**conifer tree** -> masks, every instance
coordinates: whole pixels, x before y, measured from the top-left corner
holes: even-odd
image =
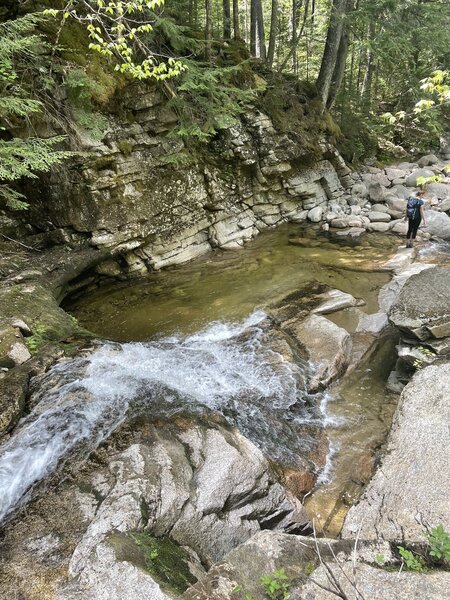
[[[35,26],[42,18],[32,14],[0,24],[0,129],[3,133],[0,143],[0,199],[11,209],[25,209],[28,205],[23,195],[13,186],[23,178],[37,178],[36,173],[49,171],[51,167],[67,157],[69,153],[54,149],[56,145],[64,139],[59,136],[47,139],[34,136],[24,138],[14,137],[10,138],[5,134],[7,129],[12,129],[17,125],[42,110],[43,106],[41,102],[28,96],[20,82],[15,64],[18,60],[27,61],[35,57],[44,43],[41,36],[35,34]]]

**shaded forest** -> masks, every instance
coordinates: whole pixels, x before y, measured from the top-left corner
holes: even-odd
[[[129,2],[98,0],[5,1],[0,8],[0,117],[4,132],[0,145],[1,194],[11,206],[21,207],[20,195],[6,184],[38,171],[45,171],[66,155],[53,147],[61,141],[18,134],[18,122],[26,130],[37,113],[47,112],[58,124],[57,133],[69,131],[71,119],[100,139],[105,126],[104,112],[128,78],[157,80],[163,88],[170,106],[179,116],[177,135],[208,142],[220,128],[231,125],[250,103],[259,102],[280,126],[295,127],[295,120],[288,122],[298,101],[316,101],[318,110],[333,124],[332,131],[347,161],[356,162],[371,155],[386,160],[403,149],[411,153],[432,149],[448,126],[450,93],[450,3],[445,0],[203,0],[154,0]],[[70,104],[69,119],[59,105],[61,99]]]

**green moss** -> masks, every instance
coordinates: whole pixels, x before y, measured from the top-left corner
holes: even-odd
[[[109,68],[107,62],[99,55],[89,49],[89,39],[85,27],[78,23],[69,19],[65,24],[61,32],[60,39],[60,54],[63,59],[71,63],[82,67],[91,80],[97,84],[93,92],[92,98],[96,104],[103,106],[108,104],[117,90],[124,86],[126,81],[125,77]]]
[[[340,128],[338,124],[334,120],[330,112],[325,110],[324,117],[324,122],[326,131],[331,137],[334,144],[342,137],[342,133]]]
[[[197,161],[197,156],[192,152],[183,151],[175,153],[163,155],[160,159],[161,164],[186,166],[195,164]]]
[[[117,147],[119,148],[120,152],[127,156],[131,154],[134,146],[131,142],[124,140],[122,140],[117,142]]]
[[[106,155],[97,158],[89,165],[93,170],[99,171],[107,169],[113,169],[114,165],[114,158],[111,156]]]
[[[303,157],[308,157],[312,162],[320,158],[322,154],[318,141],[323,137],[323,131],[330,132],[330,124],[323,113],[321,105],[315,98],[315,89],[308,82],[301,82],[297,79],[284,74],[269,72],[264,74],[267,84],[266,91],[260,94],[255,104],[261,111],[269,116],[277,130],[290,135],[303,150]]]
[[[118,560],[127,561],[150,574],[161,587],[178,594],[182,593],[191,585],[196,582],[196,578],[191,573],[188,566],[189,556],[183,549],[167,537],[157,538],[147,533],[141,532],[131,532],[127,534],[113,533],[108,540],[113,546]]]

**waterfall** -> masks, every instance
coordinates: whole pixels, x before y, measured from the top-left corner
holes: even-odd
[[[287,452],[299,435],[291,427],[310,418],[305,402],[306,364],[293,364],[274,351],[264,341],[265,332],[262,323],[266,318],[265,312],[256,311],[239,324],[215,322],[194,335],[168,337],[144,343],[104,343],[88,355],[60,362],[39,379],[38,390],[32,400],[33,410],[20,423],[9,440],[0,447],[0,521],[14,509],[28,499],[35,485],[48,476],[74,451],[87,454],[109,436],[125,420],[137,415],[144,415],[150,418],[170,415],[179,410],[220,411],[231,424],[239,426],[257,444],[268,449],[283,445],[283,435]]]

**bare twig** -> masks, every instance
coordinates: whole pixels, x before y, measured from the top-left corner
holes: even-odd
[[[321,564],[327,572],[327,577],[329,581],[334,587],[336,591],[330,591],[336,595],[344,600],[349,600],[345,593],[341,588],[332,571],[328,565],[323,561],[320,550],[318,545],[316,532],[314,518],[312,522],[313,528],[313,532],[314,540],[316,548],[316,553],[318,557]]]
[[[350,600],[348,596],[343,589],[341,584],[331,568],[322,558],[317,538],[314,519],[312,520],[313,531],[316,553],[322,566],[325,569],[327,578],[333,589],[331,589],[319,583],[314,579],[310,578],[311,581],[323,589],[335,595],[343,600]],[[356,570],[355,557],[361,527],[355,540],[354,553],[353,572],[355,581],[353,581],[347,574],[340,561],[336,555],[330,543],[327,541],[328,547],[339,569],[356,592],[356,599],[365,600],[364,596],[357,587],[356,582]]]
[[[42,251],[34,247],[29,246],[15,239],[9,237],[2,233],[0,233],[0,234],[3,238],[20,245],[23,247],[33,251],[40,252]]]
[[[341,563],[334,552],[330,543],[328,541],[327,544],[340,570],[355,590],[356,594],[362,599],[360,600],[365,600],[363,595],[359,591],[356,586],[355,582],[352,581],[345,571]]]
[[[358,529],[357,535],[356,535],[354,547],[353,552],[353,577],[356,585],[356,566],[357,546],[362,527],[363,522],[361,520],[361,523]]]
[[[341,593],[338,592],[320,583],[311,577],[309,579],[316,585],[322,589],[331,593],[332,594],[336,595],[337,597],[344,598]]]

